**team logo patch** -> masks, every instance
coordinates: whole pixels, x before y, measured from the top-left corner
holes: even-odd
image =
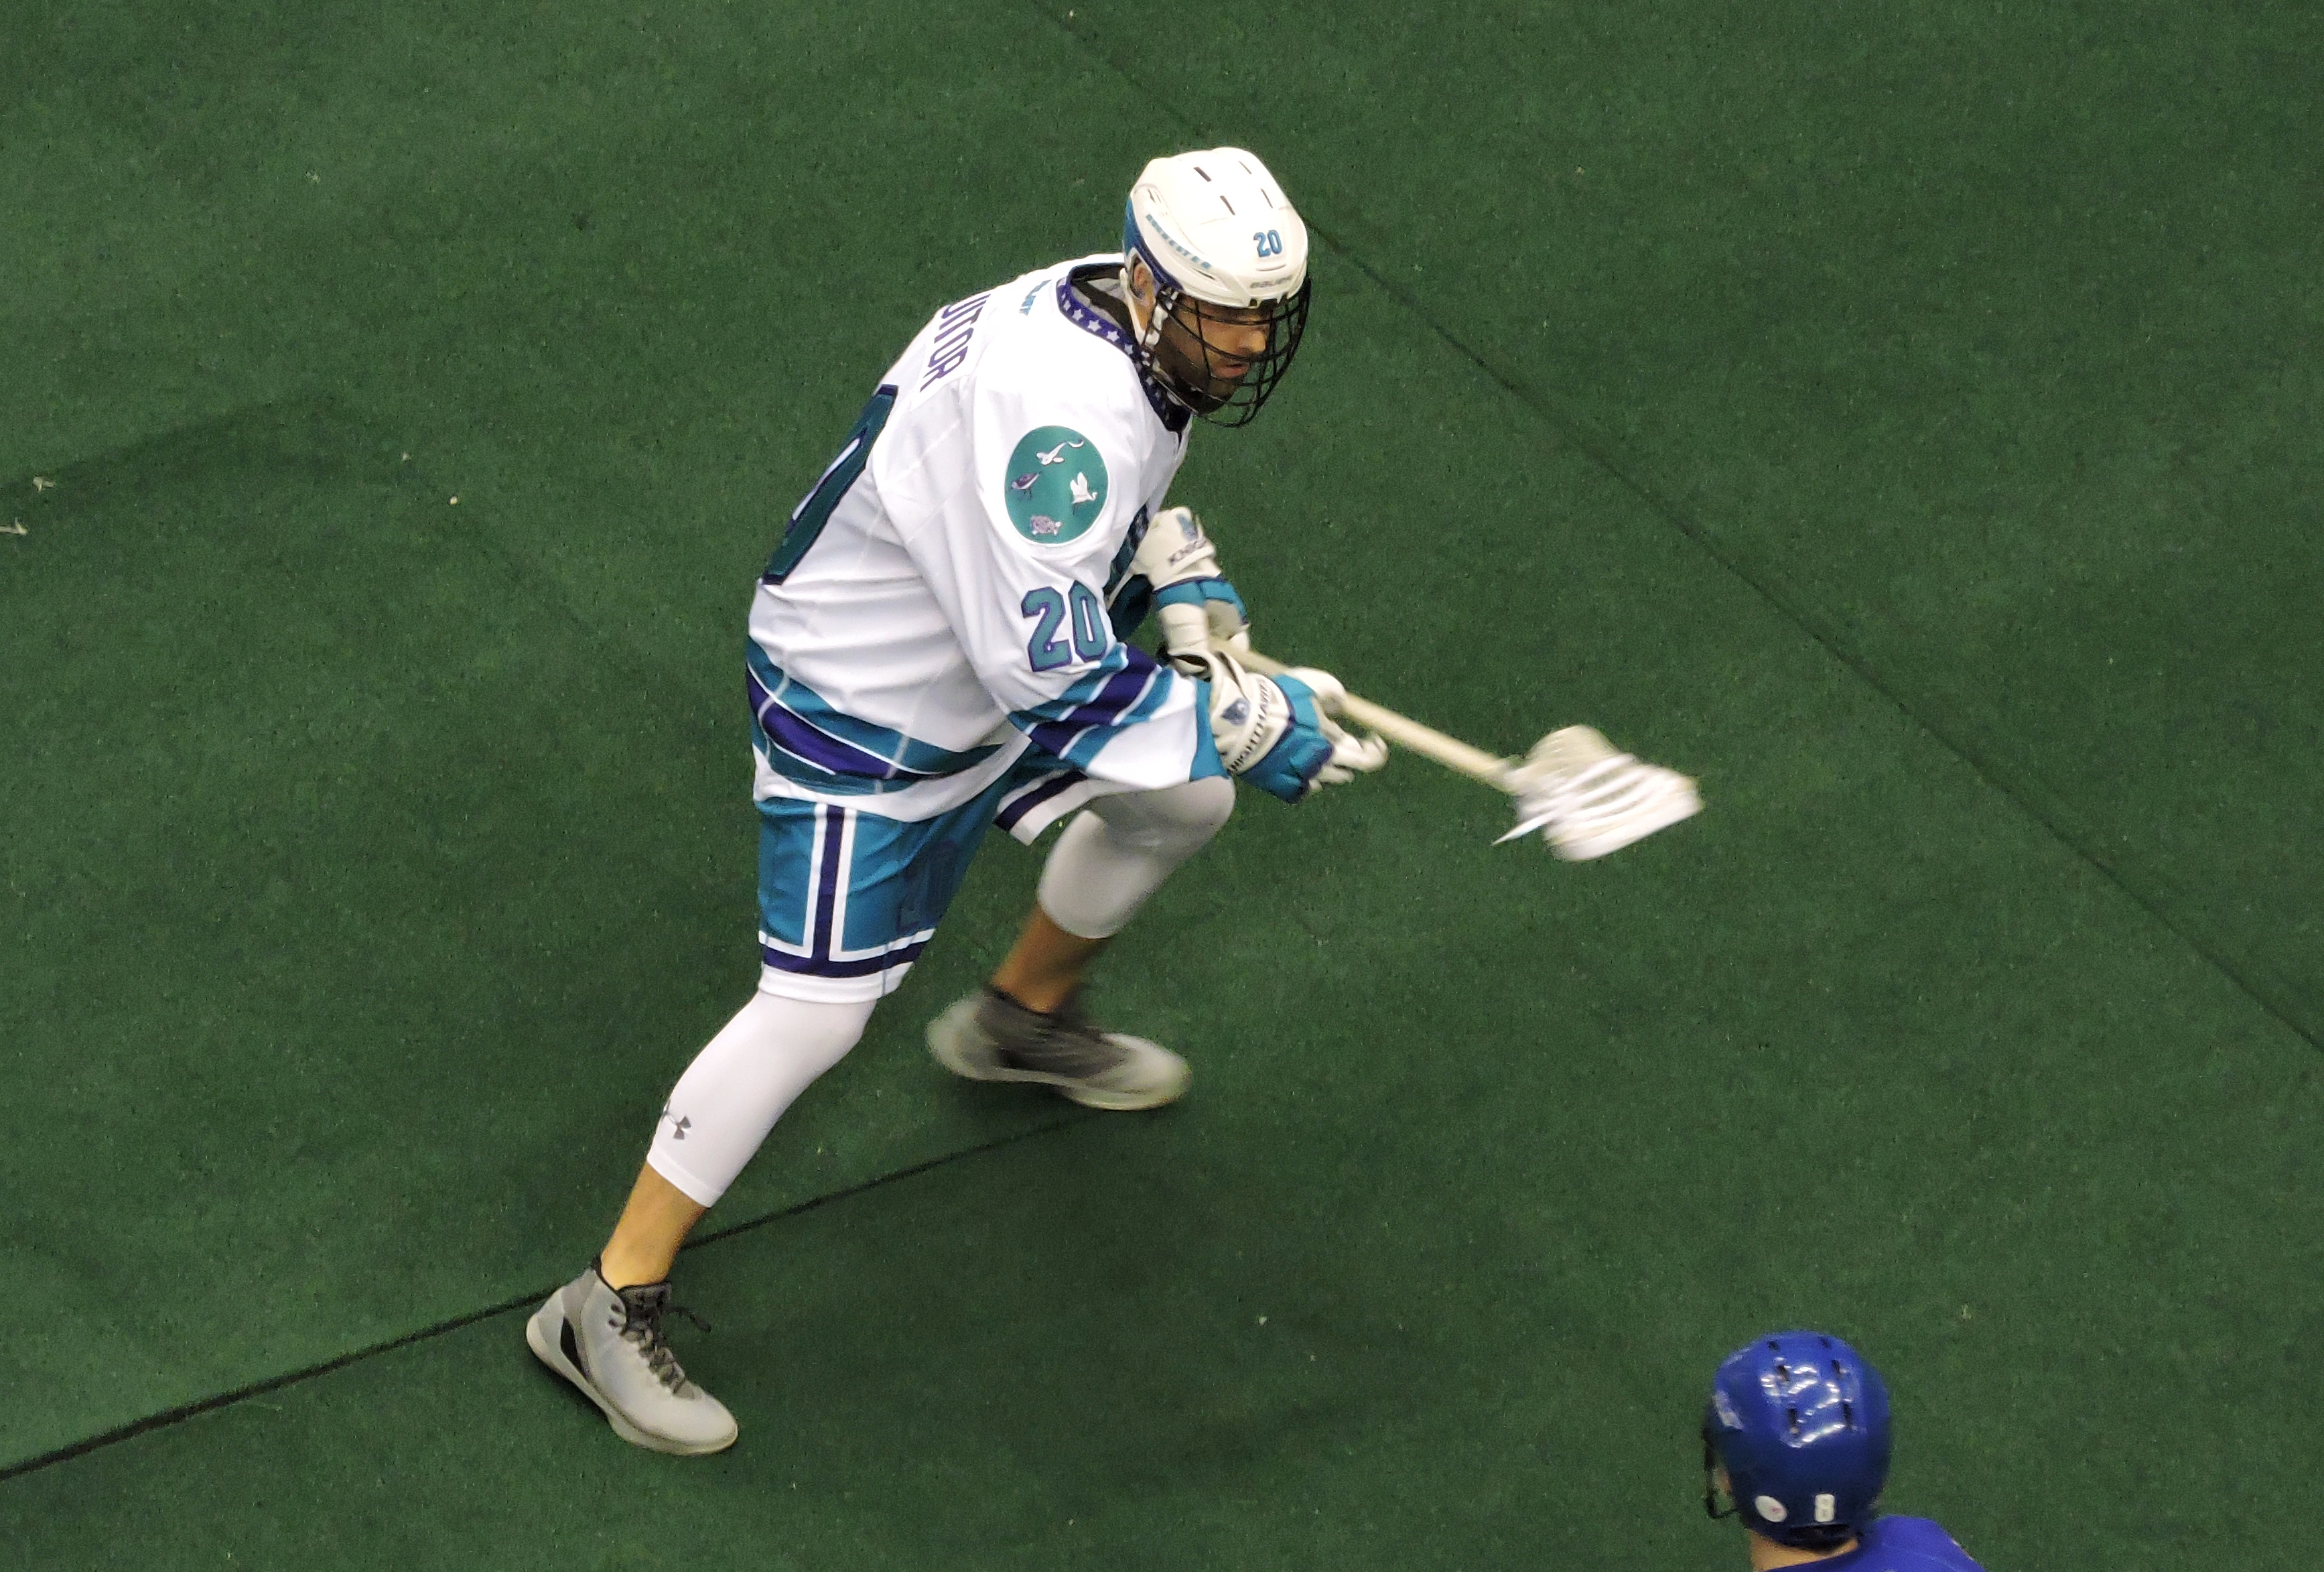
[[[1011,522],[1023,536],[1042,544],[1064,543],[1078,538],[1094,525],[1103,511],[1108,484],[1107,470],[1095,445],[1069,427],[1044,426],[1028,432],[1016,446],[1009,461],[1003,493]]]

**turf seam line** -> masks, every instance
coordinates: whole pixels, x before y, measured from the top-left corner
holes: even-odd
[[[1094,1110],[1078,1109],[1047,1122],[901,1169],[851,1187],[814,1197],[788,1207],[690,1238],[682,1249],[687,1250],[717,1243],[816,1210],[833,1202],[844,1200],[891,1182],[913,1178],[962,1159],[994,1151],[1030,1138],[1088,1123],[1099,1116]]]
[[[1554,394],[1526,389],[1471,348],[1334,235],[1311,225],[1329,246],[1526,410],[1747,587],[1932,740],[1964,763],[1978,780],[2011,803],[2226,978],[2264,1012],[2314,1049],[2324,1050],[2324,1040],[2304,1009],[2274,983],[2227,954],[2192,924],[2182,921],[2121,873],[2117,865],[2097,851],[2088,832],[2075,829],[2070,809],[2034,780],[2025,780],[1894,688],[1831,620],[1784,587],[1779,571],[1748,566],[1682,504],[1627,460],[1591,420]]]
[[[484,1321],[538,1305],[563,1284],[558,1282],[290,1372],[163,1410],[0,1469],[0,1484],[163,1429],[339,1371],[367,1360],[439,1337]],[[1078,1110],[1062,1117],[935,1157],[688,1240],[682,1251],[693,1251],[941,1168],[958,1161],[986,1154],[1040,1135],[1082,1124],[1098,1116],[1093,1111]]]
[[[1831,621],[1787,588],[1774,568],[1748,566],[1683,504],[1656,484],[1583,413],[1553,393],[1530,389],[1492,364],[1332,231],[1307,217],[1309,231],[1501,391],[1700,550],[2003,797],[2223,976],[2263,1012],[2314,1049],[2324,1052],[2324,1029],[2293,994],[2265,971],[2238,962],[2191,924],[2181,921],[2124,876],[2086,836],[2072,829],[2070,810],[2035,781],[2019,781],[2013,772],[1902,697]],[[1160,101],[1137,75],[1073,23],[1031,0],[1033,10],[1086,51],[1149,104]],[[1165,113],[1199,141],[1213,134],[1180,111],[1166,106]]]

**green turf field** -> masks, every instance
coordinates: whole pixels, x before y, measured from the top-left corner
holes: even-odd
[[[1940,1517],[1994,1572],[2298,1567],[2324,1335],[2324,111],[2313,85],[2324,13],[2292,4],[1468,5],[825,4],[14,0],[0,23],[0,1269],[18,1309],[0,1366],[0,1547],[44,1567],[1739,1568],[1739,1535],[1702,1521],[1693,1428],[1714,1360],[1777,1323],[1830,1326],[1882,1364],[1899,1411],[1892,1507]],[[1296,810],[1255,795],[1107,960],[1102,1009],[1188,1052],[1195,1089],[1163,1114],[1107,1117],[943,1076],[918,1030],[1006,948],[1039,859],[996,837],[926,962],[717,1210],[678,1281],[717,1329],[678,1347],[744,1425],[733,1453],[687,1463],[630,1449],[522,1351],[521,1314],[603,1239],[670,1080],[752,985],[753,834],[739,655],[751,578],[881,367],[941,302],[1117,236],[1126,183],[1151,153],[1231,140],[1268,158],[1317,235],[1315,321],[1294,376],[1250,430],[1198,433],[1177,496],[1204,509],[1268,645],[1466,737],[1508,749],[1574,719],[1702,778],[1706,815],[1598,865],[1503,846],[1496,800],[1416,760]]]

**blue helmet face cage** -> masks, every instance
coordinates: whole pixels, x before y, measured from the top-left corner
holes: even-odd
[[[1847,1542],[1871,1519],[1886,1481],[1891,1450],[1886,1386],[1876,1370],[1842,1340],[1814,1332],[1787,1332],[1757,1340],[1726,1359],[1716,1376],[1702,1429],[1705,1512],[1713,1519],[1738,1515],[1752,1531],[1789,1548],[1830,1551]],[[1716,1473],[1722,1466],[1728,1475],[1729,1501],[1720,1507]]]
[[[1286,375],[1304,337],[1312,295],[1312,277],[1296,292],[1249,309],[1264,314],[1257,319],[1190,297],[1145,245],[1133,209],[1126,215],[1124,239],[1125,266],[1130,257],[1143,261],[1157,282],[1153,319],[1135,346],[1140,374],[1168,399],[1215,425],[1236,428],[1251,421]],[[1205,324],[1248,326],[1255,323],[1266,328],[1267,345],[1239,378],[1221,376]],[[1162,322],[1173,318],[1184,331],[1185,344],[1172,346],[1186,357],[1186,365],[1174,367],[1161,352]]]

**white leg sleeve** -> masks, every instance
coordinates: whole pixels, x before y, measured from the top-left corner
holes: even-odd
[[[1048,858],[1038,890],[1039,906],[1061,929],[1084,939],[1108,938],[1119,932],[1170,874],[1214,836],[1231,814],[1235,791],[1229,779],[1214,777],[1163,789],[1100,797],[1068,824]]]
[[[662,1113],[647,1161],[656,1172],[706,1207],[717,1202],[786,1110],[813,1080],[839,1061],[859,1039],[876,1001],[841,1003],[809,1002],[760,993],[742,1009],[699,1053],[677,1083]]]

